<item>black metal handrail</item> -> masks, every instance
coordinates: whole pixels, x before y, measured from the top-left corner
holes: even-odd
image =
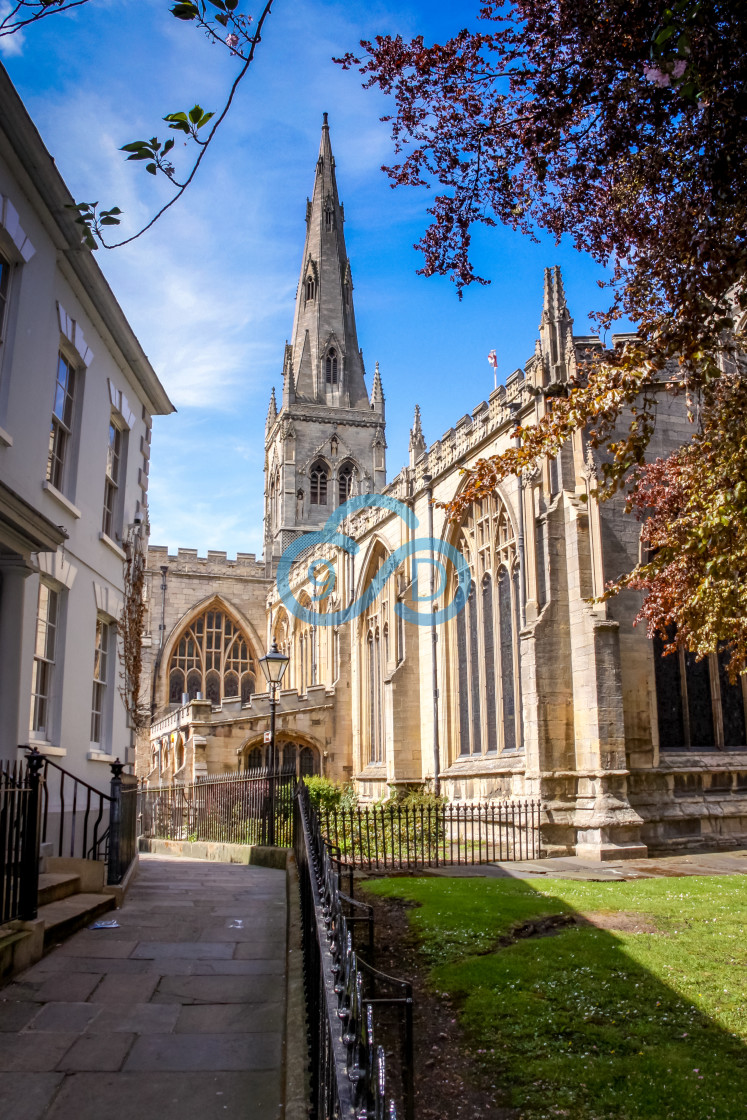
[[[112,797],[69,772],[48,756],[42,756],[42,843],[52,842],[58,857],[66,855],[72,858],[105,859],[102,849],[104,835],[98,836],[106,808],[111,806]],[[91,814],[95,814],[92,832],[92,844],[88,844],[89,829]],[[50,768],[59,776],[55,790],[51,781]],[[85,801],[85,807],[78,808],[79,798]],[[52,807],[52,820],[50,823],[50,803]],[[53,800],[53,793],[57,798],[57,805]]]
[[[296,796],[295,849],[301,888],[302,929],[312,1078],[312,1119],[320,1120],[396,1120],[397,1110],[387,1079],[385,1051],[376,1039],[373,1005],[388,1005],[403,1012],[404,1042],[401,1064],[403,1113],[405,1120],[414,1120],[412,989],[409,983],[383,974],[358,957],[345,907],[356,901],[340,892],[339,875],[302,782]],[[375,989],[383,986],[393,989],[394,995],[380,995]],[[372,950],[371,914],[364,919],[369,923],[368,949]]]

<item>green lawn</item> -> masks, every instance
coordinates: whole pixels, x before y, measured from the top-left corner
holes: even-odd
[[[525,1120],[563,1116],[579,1120],[739,1120],[747,1118],[747,944],[747,876],[721,876],[596,883],[556,880],[400,878],[367,882],[364,889],[379,895],[408,899],[418,904],[408,915],[429,966],[432,986],[459,998],[461,1019],[473,1052]],[[658,932],[641,934],[571,926],[552,936],[535,937],[498,947],[497,940],[525,921],[551,914],[624,911],[645,915]]]

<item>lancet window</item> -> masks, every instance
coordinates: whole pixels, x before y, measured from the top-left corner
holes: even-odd
[[[217,607],[211,607],[198,616],[184,631],[176,644],[169,663],[169,703],[180,703],[184,693],[194,700],[198,693],[217,705],[222,699],[241,696],[242,702],[247,702],[255,690],[257,677],[257,662],[249,640],[237,623],[224,611]]]
[[[328,469],[325,463],[321,461],[317,461],[312,467],[310,473],[310,499],[311,505],[327,505],[327,487],[329,474]]]
[[[338,356],[335,348],[330,348],[327,353],[325,360],[325,379],[327,384],[332,385],[337,385],[338,381]]]
[[[342,504],[352,495],[354,468],[352,463],[348,462],[342,464],[338,472],[338,491],[339,503]]]
[[[306,302],[314,301],[315,295],[315,278],[310,274],[307,278],[305,284],[305,298]]]
[[[521,748],[522,740],[519,676],[518,625],[520,582],[514,530],[506,509],[500,499],[491,496],[476,505],[459,533],[457,547],[469,561],[472,577],[466,596],[457,588],[454,599],[458,609],[452,624],[452,659],[455,683],[454,733],[457,757],[494,755],[501,751]]]
[[[371,765],[384,762],[385,723],[384,714],[384,676],[386,668],[386,635],[388,631],[388,619],[389,605],[385,586],[380,595],[375,598],[364,613],[362,620],[362,647],[364,660],[362,679],[362,709],[364,716],[364,730],[365,734],[364,761]],[[382,550],[372,562],[367,583],[374,579],[386,558]]]

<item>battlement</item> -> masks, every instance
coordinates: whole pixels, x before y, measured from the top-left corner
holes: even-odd
[[[164,565],[177,572],[192,571],[215,573],[237,573],[264,578],[264,563],[258,560],[255,553],[237,552],[235,559],[229,558],[226,551],[209,549],[206,556],[200,556],[197,549],[179,547],[176,553],[169,553],[167,546],[157,545],[148,545],[148,568],[153,571]]]

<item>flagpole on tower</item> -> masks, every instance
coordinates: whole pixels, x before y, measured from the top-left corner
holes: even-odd
[[[495,349],[492,349],[488,355],[488,362],[492,365],[494,372],[494,389],[497,389],[497,355]]]

